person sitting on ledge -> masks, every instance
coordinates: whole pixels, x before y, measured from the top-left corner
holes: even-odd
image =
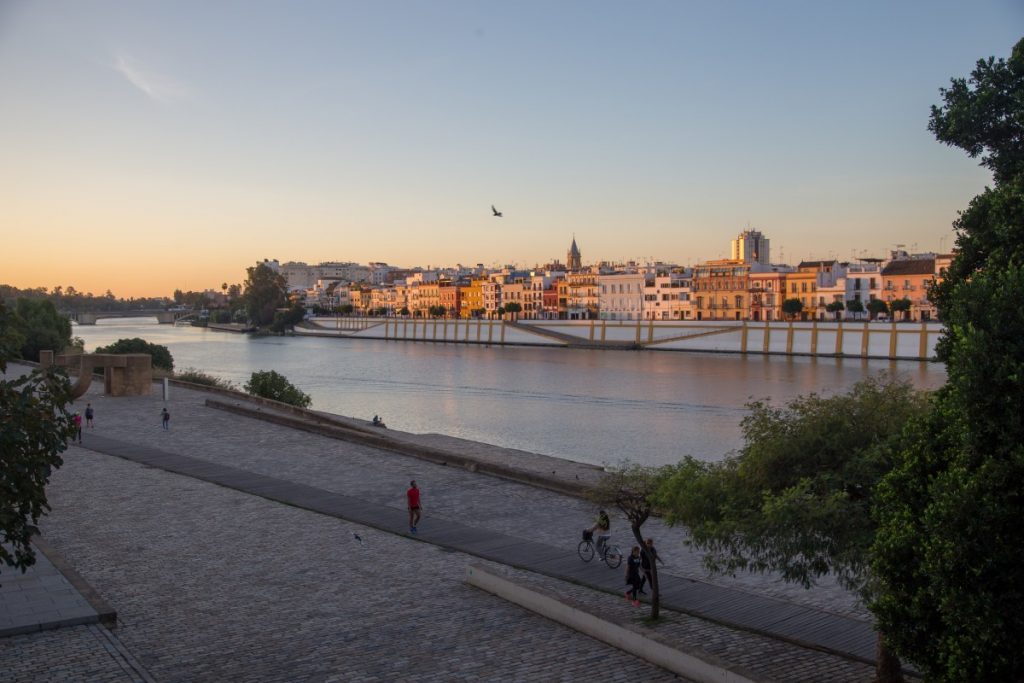
[[[383,421],[378,415],[374,415],[372,422],[372,426],[386,428],[386,426]]]

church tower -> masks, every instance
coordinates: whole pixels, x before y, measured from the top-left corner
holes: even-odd
[[[576,243],[575,238],[573,237],[572,243],[567,253],[567,268],[569,272],[582,270],[581,261],[581,255]]]

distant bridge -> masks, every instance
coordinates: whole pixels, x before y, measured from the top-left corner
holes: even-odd
[[[139,309],[137,310],[113,311],[92,311],[70,312],[65,313],[69,318],[80,325],[95,325],[97,320],[105,318],[148,317],[155,317],[160,324],[172,324],[180,318],[192,315],[194,311],[170,311],[162,309]]]

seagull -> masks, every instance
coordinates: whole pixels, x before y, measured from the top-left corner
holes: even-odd
[[[362,539],[357,533],[353,533],[354,539],[358,541],[360,544],[361,545],[363,544],[363,540]]]
[[[492,204],[492,207],[493,217],[501,217],[503,216],[502,212],[499,212]]]

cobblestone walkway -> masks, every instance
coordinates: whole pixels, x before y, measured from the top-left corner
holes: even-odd
[[[44,536],[119,613],[118,641],[156,681],[563,680],[674,680],[663,671],[467,586],[462,580],[470,556],[83,449],[70,448],[49,489],[53,512],[42,521]],[[98,413],[93,433],[199,458],[371,501],[402,513],[408,479],[416,478],[424,490],[425,526],[434,517],[470,521],[476,527],[562,547],[573,555],[579,530],[593,515],[592,506],[573,498],[243,418],[202,406],[207,394],[171,388],[171,431],[159,429],[160,393],[136,399],[103,398],[97,385],[87,397]],[[871,681],[870,666],[669,612],[657,630],[779,681]],[[0,671],[18,671],[12,681],[76,680],[54,666],[69,656],[90,672],[89,657],[113,659],[97,639],[74,635],[78,628],[0,640]],[[715,579],[716,583],[856,616],[863,613],[848,594],[831,585],[800,593],[770,577],[745,577],[738,581]],[[572,598],[615,620],[640,621],[643,615],[620,599],[552,578],[484,562],[517,580]],[[644,528],[657,538],[672,575],[704,578],[697,559],[684,549],[680,532],[654,524]],[[122,674],[80,675],[81,680],[136,680],[115,662]]]

